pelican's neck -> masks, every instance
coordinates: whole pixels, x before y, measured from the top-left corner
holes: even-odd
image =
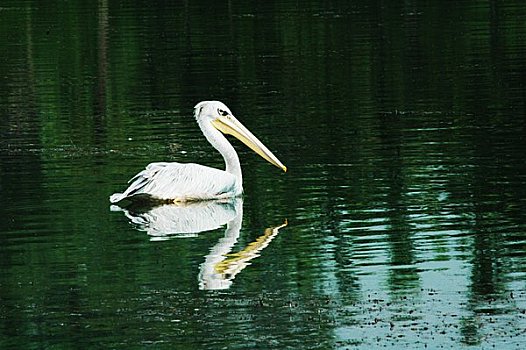
[[[242,176],[241,167],[238,155],[234,148],[222,133],[220,132],[209,123],[205,122],[197,121],[203,133],[209,142],[223,157],[225,162],[226,167],[225,171],[237,177],[240,183],[242,183]]]

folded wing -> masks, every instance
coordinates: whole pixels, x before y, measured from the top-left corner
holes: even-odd
[[[225,171],[192,163],[185,164],[179,163],[158,162],[149,164],[145,169],[139,173],[129,181],[130,185],[123,193],[115,193],[110,198],[110,202],[115,203],[127,198],[133,197],[139,195],[148,195],[157,199],[164,200],[184,201],[213,199],[218,198],[227,198],[236,196],[241,193],[241,186],[238,184],[235,176]]]

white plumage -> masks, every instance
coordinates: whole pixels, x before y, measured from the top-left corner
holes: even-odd
[[[236,151],[222,133],[230,134],[236,137],[268,161],[286,171],[286,167],[249,131],[236,119],[225,105],[218,101],[204,101],[197,104],[194,109],[194,114],[203,133],[212,146],[220,152],[225,161],[226,169],[221,170],[192,163],[175,163],[163,162],[151,163],[142,171],[129,181],[130,185],[123,193],[115,193],[110,198],[110,202],[115,203],[127,198],[131,198],[138,195],[146,195],[161,200],[186,201],[192,201],[228,198],[239,196],[242,192],[242,176],[240,163]]]
[[[146,194],[156,198],[166,200],[171,199],[180,201],[203,200],[225,198],[239,195],[242,191],[242,186],[234,175],[221,170],[192,163],[187,164],[177,163],[157,162],[159,163],[151,163],[142,171],[129,181],[130,185],[123,193],[119,193],[113,194],[110,198],[110,202],[115,203],[121,201],[122,199],[141,194]],[[214,179],[214,181],[201,181],[202,178]]]

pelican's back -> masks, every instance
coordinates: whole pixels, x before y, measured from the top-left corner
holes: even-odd
[[[110,202],[115,203],[127,198],[133,197],[139,195],[147,195],[160,200],[188,201],[195,200],[205,200],[209,199],[234,197],[241,194],[242,190],[241,185],[235,176],[225,171],[192,163],[184,164],[180,163],[156,162],[149,165],[129,181],[130,185],[123,193],[115,193],[110,198]]]

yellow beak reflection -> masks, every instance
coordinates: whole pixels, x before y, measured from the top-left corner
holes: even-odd
[[[283,165],[275,155],[244,126],[234,117],[231,114],[226,116],[221,116],[212,121],[213,126],[223,133],[231,135],[235,137],[241,141],[251,149],[272,164],[286,172],[287,171],[287,167]]]

